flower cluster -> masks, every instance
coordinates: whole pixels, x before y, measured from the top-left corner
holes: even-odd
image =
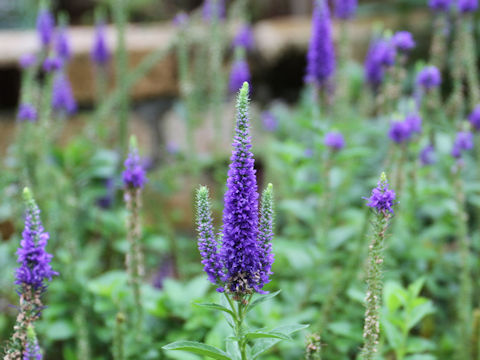
[[[457,3],[458,10],[462,13],[466,13],[475,12],[478,8],[478,0],[458,0]]]
[[[67,76],[63,72],[59,72],[61,73],[56,74],[54,79],[52,91],[52,105],[51,103],[53,109],[62,113],[70,115],[76,112],[77,106],[70,83]]]
[[[353,18],[355,14],[357,7],[357,0],[335,0],[335,15],[337,18],[345,20]]]
[[[416,133],[420,133],[422,129],[422,120],[420,116],[416,113],[412,113],[407,115],[403,121],[396,121],[392,122],[388,134],[391,140],[397,143],[402,143],[411,139],[412,136]]]
[[[403,52],[407,52],[411,50],[415,47],[416,44],[411,33],[407,31],[400,31],[396,33],[395,33],[392,39],[393,44],[397,50]]]
[[[394,190],[389,189],[389,185],[386,178],[385,173],[382,174],[376,188],[373,189],[370,197],[364,199],[368,200],[367,206],[375,209],[379,213],[386,215],[389,213],[393,214],[393,206],[395,203],[396,194],[395,194]]]
[[[305,80],[318,86],[326,86],[335,71],[336,65],[333,41],[332,36],[332,29],[329,9],[328,4],[325,0],[315,1],[312,22],[312,32],[307,57],[307,72]]]
[[[254,41],[253,34],[251,27],[249,25],[245,24],[239,29],[234,38],[231,44],[235,47],[242,47],[248,50],[252,49],[254,45]]]
[[[241,55],[237,56],[237,58],[234,62],[231,69],[229,83],[229,89],[232,94],[236,93],[241,87],[244,82],[250,82],[250,72],[249,67],[247,62],[244,58],[244,53],[241,48],[236,48],[240,51]]]
[[[461,158],[462,153],[464,152],[472,149],[474,144],[473,141],[473,135],[471,132],[465,131],[461,131],[456,134],[456,136],[452,149],[451,154],[454,158],[458,159]]]
[[[416,84],[421,87],[425,91],[429,91],[437,87],[441,84],[441,76],[440,72],[437,67],[433,66],[427,66],[420,71],[417,75],[416,80]]]
[[[421,150],[419,156],[422,166],[433,165],[436,161],[435,155],[435,151],[434,147],[430,144],[428,144]]]
[[[70,42],[65,26],[60,26],[58,30],[57,31],[56,37],[55,44],[56,53],[62,60],[67,61],[71,58],[71,51]]]
[[[144,167],[141,163],[140,158],[136,144],[136,142],[133,137],[130,144],[130,149],[127,157],[124,163],[125,169],[122,175],[124,185],[128,188],[143,188],[143,187],[147,181],[146,174]]]
[[[105,26],[103,21],[98,21],[96,25],[95,31],[95,35],[93,45],[90,54],[91,59],[96,65],[101,67],[106,65],[109,61],[111,56],[110,51],[108,47],[106,38],[105,33]]]
[[[36,121],[37,117],[37,111],[35,107],[31,104],[27,103],[22,103],[19,107],[17,115],[17,119],[21,121],[32,121],[30,122]]]
[[[368,84],[376,91],[383,81],[385,76],[385,69],[395,64],[396,50],[394,44],[389,39],[382,38],[372,40],[369,48],[365,62],[365,76]]]
[[[52,258],[51,254],[47,253],[46,248],[48,241],[49,235],[44,229],[40,217],[40,210],[33,199],[29,190],[25,188],[24,195],[27,206],[25,218],[25,226],[17,253],[19,266],[16,271],[16,277],[15,284],[20,286],[21,290],[25,288],[31,288],[35,291],[43,292],[46,287],[46,280],[51,280],[53,276],[58,275],[51,267],[50,263]]]
[[[428,1],[429,6],[432,10],[440,12],[444,12],[448,11],[451,5],[452,1],[453,0],[429,0],[429,3]]]
[[[48,47],[50,44],[53,38],[55,25],[55,21],[50,11],[46,8],[41,8],[37,17],[37,22],[36,26],[38,35],[41,43],[43,47]]]
[[[469,114],[468,119],[474,130],[478,131],[479,129],[480,131],[480,105],[477,105],[471,113]]]
[[[273,196],[271,184],[263,193],[259,218],[257,185],[249,133],[248,98],[249,87],[248,83],[244,83],[238,95],[236,127],[232,154],[227,183],[227,191],[224,197],[223,226],[218,241],[215,237],[212,224],[210,207],[208,201],[208,191],[202,186],[197,193],[197,224],[199,235],[199,247],[206,273],[211,281],[219,286],[218,291],[226,291],[234,294],[237,301],[244,295],[254,292],[263,293],[262,287],[269,281],[273,259],[271,248],[271,241],[273,237]]]
[[[325,136],[324,142],[327,147],[335,151],[338,151],[344,148],[345,144],[345,141],[343,136],[340,132],[334,131],[330,132],[328,132]]]

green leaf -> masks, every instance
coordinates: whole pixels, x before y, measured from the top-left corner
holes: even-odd
[[[218,310],[228,313],[233,316],[235,316],[234,312],[226,307],[219,304],[213,303],[194,303],[194,305],[211,309]]]
[[[189,341],[181,341],[177,341],[161,347],[165,350],[182,350],[201,355],[210,357],[214,359],[221,360],[232,360],[228,354],[221,350],[215,347],[205,344],[197,342]]]
[[[268,338],[284,340],[291,340],[292,338],[288,335],[282,333],[271,331],[273,332],[256,331],[254,332],[250,332],[245,334],[244,336],[248,339],[253,339]]]
[[[280,341],[280,339],[264,338],[266,339],[259,339],[255,344],[252,349],[252,359],[256,359],[260,355],[267,350],[272,347]],[[293,325],[288,325],[279,327],[272,330],[271,332],[284,334],[285,335],[290,335],[296,332],[305,329],[310,325],[296,324]]]
[[[247,310],[247,313],[256,306],[264,302],[269,300],[278,295],[281,291],[282,290],[278,290],[278,291],[264,295],[261,295],[250,303]]]
[[[418,323],[426,316],[435,312],[435,309],[432,302],[428,301],[424,303],[415,307],[412,311],[408,320],[407,325],[408,329],[412,328]]]

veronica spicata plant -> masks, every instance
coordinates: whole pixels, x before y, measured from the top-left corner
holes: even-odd
[[[236,125],[230,168],[228,173],[227,188],[224,198],[223,226],[217,237],[214,230],[208,189],[202,185],[197,192],[197,218],[198,244],[204,267],[209,279],[216,287],[218,292],[223,294],[225,300],[223,304],[199,304],[199,305],[224,312],[234,335],[227,338],[227,351],[202,343],[189,341],[178,341],[163,347],[167,350],[183,350],[220,360],[244,360],[255,359],[278,341],[290,338],[290,334],[307,326],[301,325],[283,326],[270,331],[265,329],[257,330],[248,329],[245,324],[246,315],[258,304],[278,294],[278,292],[269,294],[262,289],[268,283],[274,258],[272,252],[273,226],[273,188],[270,183],[263,192],[259,212],[257,185],[249,132],[248,98],[249,86],[245,81],[238,95]]]
[[[393,208],[396,196],[395,192],[389,188],[385,173],[382,173],[379,181],[377,187],[373,189],[370,197],[365,199],[368,200],[367,206],[373,208],[375,215],[373,226],[372,239],[369,248],[367,264],[367,272],[366,276],[367,290],[365,300],[366,309],[363,336],[364,342],[361,354],[361,359],[366,360],[372,360],[377,356],[380,331],[380,315],[383,283],[384,243],[387,229],[393,213]]]
[[[52,269],[50,263],[53,256],[46,251],[49,235],[44,229],[40,217],[40,211],[28,188],[24,188],[24,198],[26,206],[25,225],[20,246],[17,251],[18,260],[17,261],[20,265],[16,270],[16,276],[15,283],[18,287],[18,293],[20,297],[19,313],[14,326],[14,332],[6,348],[4,360],[17,360],[28,359],[32,353],[40,353],[38,346],[37,340],[32,338],[31,330],[29,330],[40,316],[44,306],[42,301],[42,297],[47,288],[47,281],[51,281],[52,277],[59,274]]]

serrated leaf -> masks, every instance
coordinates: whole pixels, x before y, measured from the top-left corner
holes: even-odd
[[[218,310],[228,313],[233,316],[235,315],[232,310],[229,309],[219,304],[213,303],[194,303],[194,305],[211,309]]]
[[[247,313],[256,306],[264,302],[269,300],[278,295],[281,291],[282,290],[278,290],[278,291],[264,295],[259,296],[259,297],[252,301],[248,307],[247,312]]]
[[[212,346],[205,344],[197,342],[191,341],[186,341],[180,340],[182,341],[177,341],[161,347],[165,350],[182,350],[201,355],[210,357],[214,359],[221,360],[232,360],[230,356],[222,350]]]

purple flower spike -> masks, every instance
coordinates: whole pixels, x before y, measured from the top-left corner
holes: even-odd
[[[202,185],[197,191],[196,199],[197,201],[197,216],[198,246],[204,267],[204,270],[207,274],[210,282],[215,285],[219,285],[220,280],[223,276],[222,269],[223,267],[220,258],[218,247],[218,242],[215,236],[214,231],[208,188]]]
[[[58,73],[55,77],[53,85],[52,94],[52,101],[51,103],[54,110],[70,115],[76,112],[77,106],[70,83],[67,76],[62,73]]]
[[[370,197],[364,199],[368,200],[367,206],[373,208],[379,213],[386,215],[389,213],[394,214],[393,207],[395,203],[396,194],[393,190],[389,189],[389,185],[386,179],[385,173],[382,174],[376,188],[373,189]]]
[[[92,61],[99,66],[105,66],[110,59],[111,55],[109,50],[107,44],[105,33],[104,24],[99,22],[96,26],[95,36],[93,46],[90,53]]]
[[[37,111],[33,105],[28,103],[24,103],[19,106],[19,107],[17,115],[17,119],[20,121],[28,121],[33,122],[37,120]]]
[[[473,134],[469,132],[465,131],[462,131],[457,133],[451,153],[451,155],[455,158],[459,159],[464,151],[467,151],[472,149],[474,144],[473,141]]]
[[[223,226],[223,236],[220,254],[225,270],[225,274],[223,280],[226,284],[226,290],[236,294],[246,294],[254,291],[260,292],[263,286],[261,277],[263,252],[257,240],[258,232],[258,201],[257,182],[254,167],[254,159],[251,150],[251,142],[249,133],[248,96],[249,90],[248,83],[244,83],[239,93],[237,101],[237,112],[236,127],[230,166],[228,173],[227,190],[224,197]]]
[[[177,27],[183,27],[187,25],[189,20],[189,16],[184,12],[179,12],[173,19],[173,24]]]
[[[61,58],[57,57],[47,57],[44,61],[43,65],[42,67],[45,72],[53,72],[58,70],[62,68],[63,64],[63,62]]]
[[[238,92],[244,82],[250,82],[250,72],[248,64],[245,59],[241,58],[234,61],[232,66],[230,74],[229,87],[230,93],[234,94]]]
[[[22,55],[19,61],[19,63],[22,69],[27,69],[31,67],[36,63],[37,59],[36,55],[32,54],[24,54],[26,55]]]
[[[391,41],[382,38],[380,39],[375,39],[371,42],[365,62],[365,74],[366,80],[371,87],[375,90],[380,86],[384,79],[385,72],[385,68],[391,66],[395,63],[396,51],[394,46]]]
[[[478,0],[457,0],[457,5],[460,12],[463,13],[475,12],[478,8]]]
[[[421,133],[422,129],[422,119],[420,115],[415,113],[414,113],[407,115],[404,121],[408,125],[409,131],[410,134],[417,133]]]
[[[254,45],[254,39],[252,30],[250,26],[248,25],[243,25],[239,30],[235,36],[232,42],[233,47],[242,47],[248,50],[252,49]]]
[[[335,0],[335,16],[340,19],[345,20],[347,20],[353,18],[355,14],[357,7],[357,0]]]
[[[410,125],[405,121],[394,121],[393,123],[392,121],[388,134],[391,140],[398,144],[402,143],[408,140],[409,140],[410,136],[411,136]]]
[[[50,263],[53,256],[45,251],[49,239],[49,235],[44,229],[40,217],[40,211],[32,197],[30,192],[27,188],[23,191],[27,207],[25,218],[25,225],[20,246],[17,251],[18,260],[17,261],[20,265],[16,271],[16,277],[15,284],[21,287],[20,292],[25,288],[31,287],[35,291],[45,292],[46,288],[46,280],[51,281],[52,277],[58,275],[51,267]]]
[[[50,11],[46,8],[41,8],[38,14],[36,26],[38,35],[41,43],[44,48],[47,48],[50,44],[53,38],[55,23],[53,16]]]
[[[395,33],[392,39],[394,45],[396,49],[402,52],[407,52],[411,50],[415,47],[416,44],[413,38],[411,33],[407,31],[400,31],[396,33]]]
[[[312,32],[307,57],[307,65],[305,81],[308,83],[312,83],[318,86],[328,86],[331,78],[335,71],[336,66],[333,39],[332,38],[332,30],[329,7],[325,0],[320,0],[315,3],[312,19]]]
[[[140,158],[136,144],[136,140],[132,137],[131,141],[130,150],[128,156],[124,163],[125,169],[122,174],[123,180],[124,185],[128,188],[143,188],[143,187],[147,181],[146,174],[145,170],[141,162]]]
[[[441,84],[441,75],[439,69],[434,66],[427,66],[420,71],[416,77],[416,81],[417,85],[421,86],[425,91],[429,91],[437,87]]]
[[[480,105],[479,103],[470,114],[468,118],[469,121],[472,126],[476,131],[480,130]]]
[[[429,6],[432,10],[440,12],[444,12],[448,11],[451,5],[452,1],[453,0],[429,0]]]
[[[269,111],[264,111],[262,114],[262,122],[263,126],[266,131],[273,132],[277,130],[278,126],[278,122],[274,114],[273,114]]]
[[[435,151],[434,147],[433,146],[429,144],[422,149],[419,155],[420,161],[422,165],[422,166],[426,166],[434,164],[436,162]]]
[[[66,28],[62,25],[58,30],[57,34],[56,35],[55,45],[56,53],[62,60],[67,61],[71,58],[71,51],[70,40],[67,33]]]
[[[338,151],[344,148],[345,144],[345,142],[343,136],[340,132],[328,132],[325,137],[324,141],[325,145],[335,151]]]
[[[203,19],[207,22],[211,21],[214,17],[221,20],[225,19],[226,13],[225,3],[224,0],[205,0],[204,3],[202,11],[203,17]]]

